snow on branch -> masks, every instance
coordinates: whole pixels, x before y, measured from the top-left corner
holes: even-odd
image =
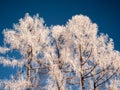
[[[4,47],[0,47],[0,53],[3,53],[4,54],[10,50],[9,48]]]
[[[3,64],[5,66],[10,66],[14,67],[15,66],[22,67],[24,64],[24,62],[19,60],[13,59],[2,57],[0,57],[0,64]]]
[[[5,90],[25,90],[27,87],[28,81],[24,79],[20,79],[18,80],[13,80],[7,81],[9,80],[0,81],[0,85],[2,88],[3,86]]]

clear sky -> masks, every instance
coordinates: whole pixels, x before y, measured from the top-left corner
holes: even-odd
[[[60,24],[58,25],[65,25],[69,18],[70,19],[73,15],[80,14],[87,15],[93,22],[97,23],[97,24],[99,28],[99,32],[106,33],[114,40],[115,44],[115,49],[120,50],[120,10],[120,0],[0,0],[0,45],[3,45],[3,37],[2,33],[3,29],[7,28],[11,28],[13,27],[13,23],[18,23],[18,21],[19,19],[24,17],[25,13],[28,13],[33,16],[34,15],[38,13],[41,16],[39,17],[43,17],[46,25],[48,26]],[[0,79],[7,78],[9,78],[8,77],[12,71],[10,70],[13,70],[8,67],[4,69],[2,65],[0,65]]]

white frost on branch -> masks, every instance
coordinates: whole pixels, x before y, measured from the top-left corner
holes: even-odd
[[[15,66],[22,67],[24,65],[24,61],[20,60],[12,59],[8,58],[0,57],[0,64],[3,64],[5,66],[10,66],[14,67]]]
[[[10,80],[12,81],[5,80],[0,82],[1,87],[3,84],[4,90],[25,90],[27,88],[27,84],[30,83],[26,80],[24,79],[21,79],[17,80]]]
[[[0,47],[0,53],[3,53],[4,54],[10,50],[9,48],[5,47]]]

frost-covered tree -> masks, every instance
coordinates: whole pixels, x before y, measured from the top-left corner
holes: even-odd
[[[30,17],[29,14],[26,14],[25,18],[19,20],[19,23],[14,25],[14,29],[5,29],[4,32],[5,40],[4,38],[5,44],[3,48],[1,46],[1,53],[5,53],[9,51],[13,51],[16,50],[20,53],[21,57],[20,60],[15,60],[17,59],[13,58],[12,59],[8,57],[7,58],[3,57],[1,57],[0,62],[1,63],[5,65],[13,66],[17,66],[18,70],[19,70],[15,77],[12,78],[11,81],[3,81],[4,83],[4,88],[7,89],[15,90],[17,89],[21,90],[22,89],[28,88],[28,90],[32,89],[31,88],[36,90],[36,88],[40,88],[42,80],[41,79],[41,75],[38,74],[42,73],[44,73],[43,74],[47,72],[47,61],[43,60],[42,59],[40,55],[47,53],[47,49],[50,41],[48,35],[49,35],[48,28],[44,26],[44,22],[42,18],[38,18],[40,17],[37,15],[33,17]]]
[[[4,47],[0,47],[0,52],[4,55],[0,57],[0,63],[6,66],[11,66],[17,68],[16,75],[12,76],[10,80],[1,80],[0,84],[4,89],[11,90],[66,90],[70,90],[74,89],[81,90],[102,90],[100,89],[109,90],[118,90],[119,84],[120,52],[114,49],[114,45],[113,40],[106,35],[103,34],[97,35],[98,29],[96,24],[91,22],[91,21],[87,16],[79,15],[74,16],[71,20],[70,19],[64,27],[59,25],[48,27],[44,24],[44,20],[37,15],[32,17],[27,14],[26,13],[25,18],[19,20],[19,23],[14,25],[13,29],[4,29]],[[20,54],[19,58],[12,57],[5,57],[4,54],[13,53],[11,52],[16,51]],[[17,53],[16,56],[17,57]]]

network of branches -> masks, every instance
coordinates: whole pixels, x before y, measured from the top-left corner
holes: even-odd
[[[20,19],[18,24],[14,24],[13,29],[6,29],[3,31],[4,37],[4,45],[0,47],[0,64],[6,67],[9,66],[15,68],[16,74],[11,76],[10,80],[5,79],[0,81],[0,87],[6,90],[119,90],[119,86],[120,56],[120,52],[114,49],[114,45],[113,40],[106,35],[102,33],[98,35],[98,30],[97,25],[90,20],[87,16],[82,15],[78,15],[74,16],[64,25],[59,25],[47,27],[44,23],[44,19],[40,18],[38,14],[33,17],[26,13],[25,17]],[[14,55],[13,52],[17,52]],[[18,56],[19,53],[19,58]]]

